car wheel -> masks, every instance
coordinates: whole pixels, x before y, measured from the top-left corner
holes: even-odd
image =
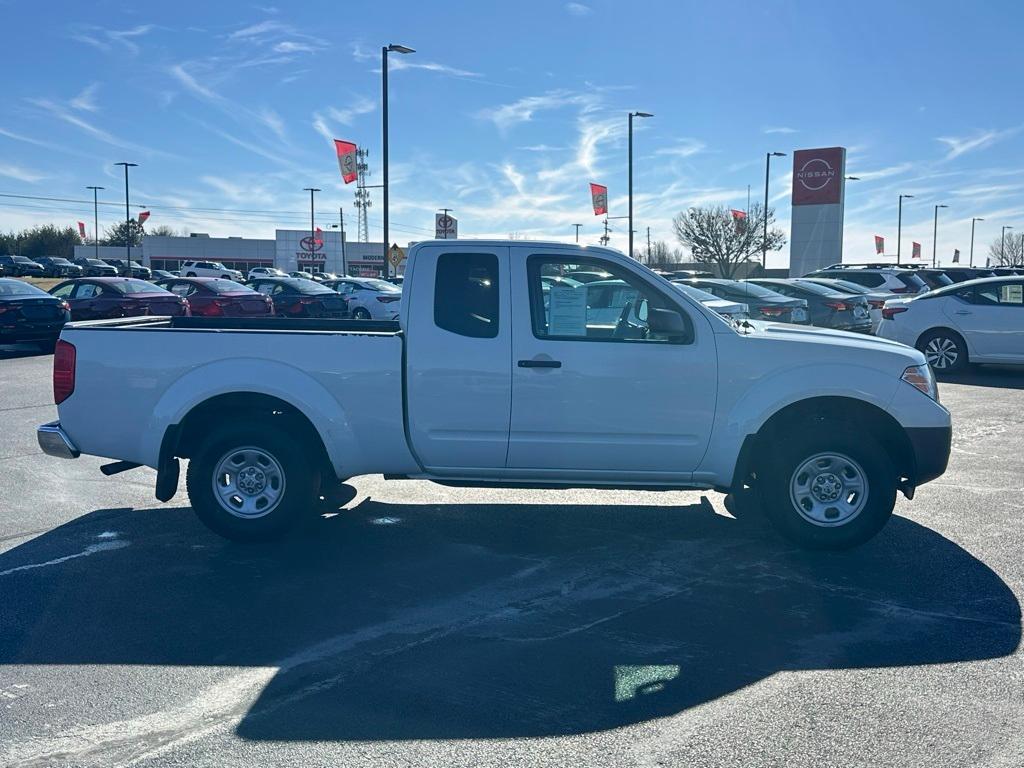
[[[235,541],[265,541],[280,538],[289,532],[314,504],[317,477],[305,451],[288,433],[274,426],[226,427],[216,433],[189,463],[186,481],[190,502],[199,519],[215,533]]]
[[[766,460],[757,485],[763,510],[771,523],[784,537],[804,548],[839,550],[859,545],[877,534],[888,520],[894,508],[897,478],[890,459],[880,444],[868,437],[850,438],[832,433],[792,439],[789,444],[775,450],[775,457]]]
[[[362,320],[367,320],[371,319],[369,312],[365,308],[359,307],[353,311],[352,315],[353,319]]]
[[[189,271],[186,275],[186,277],[196,277],[196,273]]]
[[[968,355],[966,346],[961,336],[953,331],[941,329],[927,333],[918,341],[917,348],[924,354],[929,365],[938,373],[957,373],[963,371],[968,363]]]

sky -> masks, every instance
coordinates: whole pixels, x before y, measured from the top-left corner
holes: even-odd
[[[769,194],[781,229],[789,236],[791,156],[799,148],[845,146],[848,173],[862,179],[847,185],[844,259],[874,259],[873,235],[882,235],[895,254],[898,194],[912,194],[903,211],[904,258],[913,239],[931,256],[934,205],[942,203],[936,247],[940,263],[949,263],[954,247],[967,255],[972,217],[977,217],[976,257],[1010,224],[1024,234],[1024,106],[1020,100],[1022,3],[1003,0],[965,5],[960,2],[703,2],[409,2],[183,2],[165,3],[0,1],[5,43],[4,107],[0,123],[0,231],[39,223],[92,224],[92,205],[29,198],[92,199],[87,185],[101,185],[100,231],[124,215],[123,171],[113,163],[132,161],[131,200],[151,210],[150,224],[218,236],[272,237],[274,229],[309,226],[309,187],[317,187],[317,224],[336,222],[343,206],[349,239],[356,239],[353,186],[341,183],[331,138],[350,140],[369,150],[370,184],[381,183],[381,46],[394,42],[417,49],[413,55],[390,55],[391,240],[401,242],[432,237],[434,212],[452,208],[461,235],[573,240],[576,222],[583,243],[596,243],[603,227],[590,208],[588,182],[607,184],[612,216],[627,213],[627,112],[653,112],[634,124],[634,200],[638,247],[650,236],[674,246],[672,215],[697,204],[746,208],[748,184],[754,201],[763,199],[766,151],[789,153],[773,162]],[[382,201],[376,188],[370,213],[370,240],[380,240]],[[614,219],[611,246],[626,249],[626,222]],[[788,264],[788,246],[769,257],[769,267]]]

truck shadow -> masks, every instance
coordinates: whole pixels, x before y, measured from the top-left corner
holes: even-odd
[[[1021,637],[1021,606],[1007,585],[989,568],[949,539],[898,516],[876,540],[851,553],[829,554],[798,552],[752,524],[716,515],[704,507],[568,505],[394,504],[369,501],[313,524],[308,532],[280,546],[245,547],[224,542],[201,530],[188,509],[99,510],[0,555],[0,590],[9,596],[1,613],[0,664],[274,666],[278,669],[237,727],[238,736],[254,740],[377,740],[527,737],[586,733],[668,716],[726,695],[783,671],[902,667],[997,658],[1015,652]],[[104,543],[108,546],[51,566],[53,561]]]
[[[995,388],[1016,389],[1024,389],[1024,366],[977,365],[960,374],[944,374],[938,377],[940,392],[943,384],[957,384]]]

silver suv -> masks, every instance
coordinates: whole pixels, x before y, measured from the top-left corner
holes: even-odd
[[[213,277],[241,281],[243,277],[241,272],[237,270],[228,268],[219,262],[213,261],[184,261],[180,268],[180,274],[184,277]]]
[[[914,270],[885,264],[860,264],[840,263],[809,273],[804,277],[837,279],[849,281],[878,292],[889,292],[898,294],[911,295],[928,292],[929,287]]]

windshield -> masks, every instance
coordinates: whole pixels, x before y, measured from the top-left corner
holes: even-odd
[[[215,293],[247,293],[252,292],[252,289],[235,281],[224,279],[217,279],[208,281],[203,284]]]
[[[400,287],[386,281],[378,279],[370,279],[361,281],[362,285],[369,289],[393,293],[401,291]]]
[[[151,283],[141,280],[130,279],[116,282],[109,284],[115,289],[124,294],[159,293],[168,293],[167,291]]]
[[[45,292],[21,280],[5,279],[0,279],[0,298],[25,297],[37,297],[50,296]]]
[[[755,284],[736,281],[718,281],[706,283],[711,289],[718,288],[728,293],[764,299],[776,299],[780,298],[778,293]],[[698,282],[697,287],[704,287],[704,285]]]
[[[31,259],[21,256],[13,256],[13,260],[19,263],[30,263],[28,264],[35,263]]]
[[[110,266],[101,260],[95,259],[87,259],[88,264],[95,266]]]

